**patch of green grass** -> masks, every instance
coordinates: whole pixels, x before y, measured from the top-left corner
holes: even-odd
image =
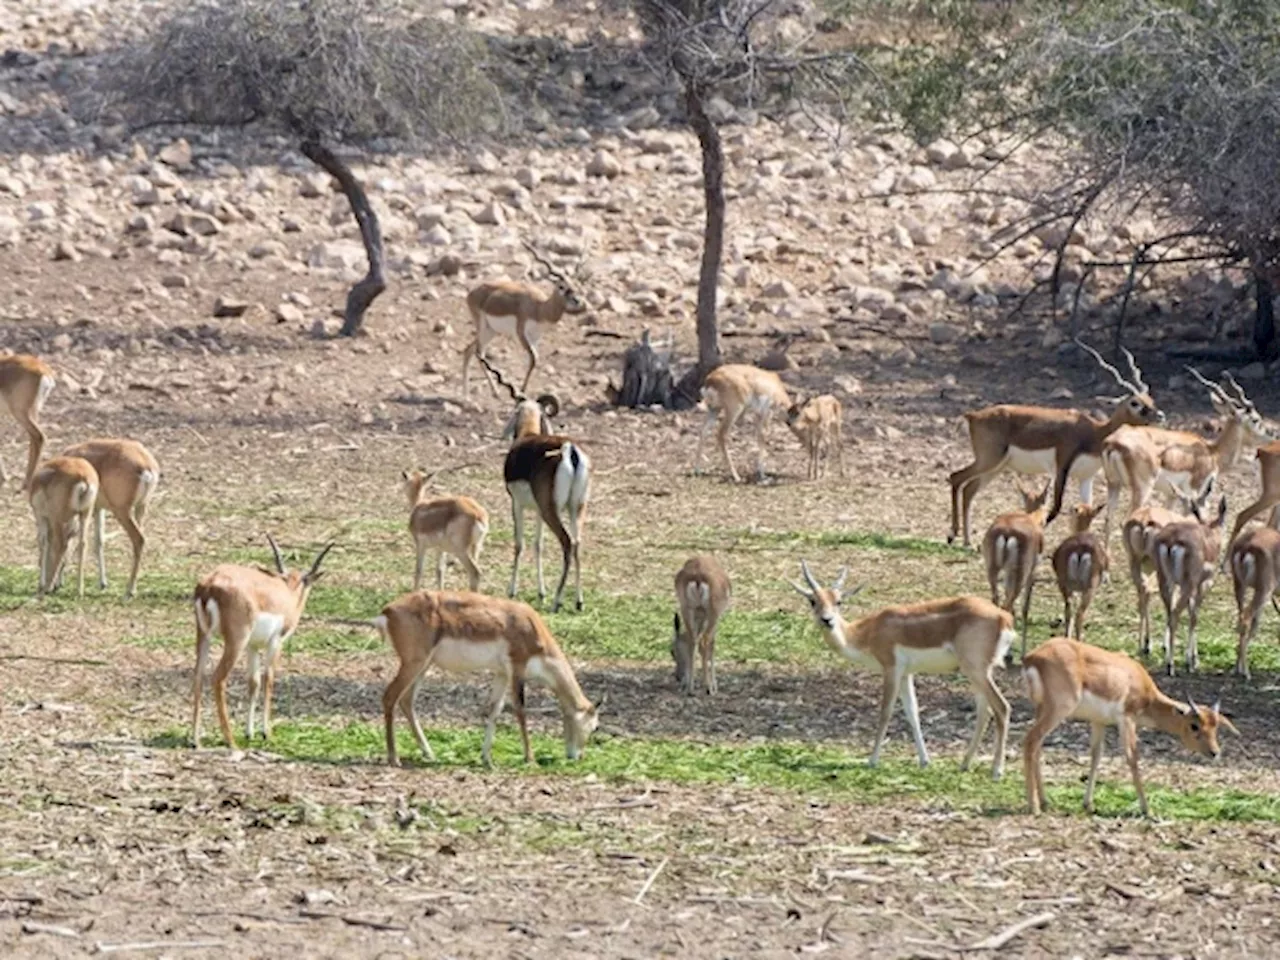
[[[907,755],[887,759],[877,768],[868,767],[864,757],[836,747],[789,743],[738,746],[667,739],[595,737],[581,762],[566,762],[559,739],[534,735],[537,766],[528,772],[578,776],[591,775],[619,782],[651,780],[691,784],[738,783],[828,794],[861,802],[913,800],[929,806],[999,815],[1021,812],[1024,803],[1023,782],[1016,774],[994,782],[985,763],[965,773],[953,762],[941,761],[921,770]],[[351,722],[341,727],[310,721],[278,723],[268,749],[291,760],[340,764],[385,762],[385,746],[381,724]],[[1156,816],[1185,820],[1280,822],[1280,797],[1226,788],[1201,788],[1177,792],[1148,783],[1149,800]],[[440,767],[477,766],[480,758],[482,730],[438,728],[427,733]],[[1130,786],[1099,782],[1094,807],[1101,816],[1127,816],[1136,813],[1136,797]],[[517,731],[501,729],[494,743],[494,765],[515,774],[524,771]],[[1049,803],[1058,810],[1080,812],[1082,786],[1061,784],[1048,786]],[[188,732],[175,728],[149,741],[155,747],[186,746]],[[397,726],[397,744],[402,760],[414,761],[419,757],[409,732]]]
[[[938,540],[868,531],[785,531],[750,529],[695,528],[689,531],[689,542],[679,545],[684,549],[700,551],[719,549],[730,551],[781,546],[809,547],[827,549],[849,548],[867,551],[881,551],[928,556],[964,556],[963,549]]]
[[[51,614],[126,604],[154,609],[172,607],[190,601],[195,583],[193,578],[165,571],[149,571],[144,560],[136,597],[126,600],[123,595],[128,570],[108,567],[110,583],[105,591],[98,588],[96,567],[87,562],[85,593],[83,600],[76,596],[76,579],[74,571],[66,571],[61,589],[42,598],[37,597],[38,573],[34,566],[0,566],[0,610],[7,611],[27,607]]]

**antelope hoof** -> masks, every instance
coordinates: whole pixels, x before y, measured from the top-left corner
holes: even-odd
[[[946,540],[947,545],[953,545],[956,539],[956,532],[952,532],[947,534]]]
[[[1175,677],[1175,665],[1171,660],[1165,664],[1165,671],[1167,676],[1171,677]]]
[[[585,609],[585,605],[583,599],[578,599],[575,603],[575,609],[577,612],[581,612]]]

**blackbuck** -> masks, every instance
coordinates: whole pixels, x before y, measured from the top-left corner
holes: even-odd
[[[816,480],[820,478],[820,458],[825,454],[828,458],[834,453],[840,476],[845,477],[842,436],[842,406],[837,398],[829,394],[824,394],[803,402],[798,401],[789,407],[786,414],[786,420],[788,427],[804,446],[807,454],[807,479]]]
[[[955,597],[887,608],[847,623],[839,611],[842,600],[857,594],[861,585],[845,595],[842,591],[847,571],[843,568],[830,588],[822,588],[802,559],[801,569],[808,587],[793,582],[793,586],[806,600],[828,646],[855,664],[883,676],[879,716],[870,765],[876,766],[896,700],[901,699],[921,766],[927,766],[929,758],[921,730],[914,681],[915,674],[938,675],[959,672],[969,681],[976,699],[975,731],[961,765],[966,770],[974,759],[993,713],[997,730],[992,777],[1002,777],[1010,712],[1009,705],[994,682],[994,670],[1002,663],[1015,638],[1012,615],[980,597]]]
[[[1261,491],[1258,499],[1241,510],[1234,523],[1228,542],[1234,542],[1244,527],[1249,521],[1267,511],[1272,511],[1268,526],[1277,526],[1280,519],[1280,512],[1275,509],[1280,506],[1280,441],[1274,441],[1258,448],[1256,455],[1260,475]]]
[[[526,684],[548,688],[556,698],[562,715],[566,756],[572,760],[581,757],[590,734],[597,728],[603,698],[594,704],[587,700],[565,655],[539,615],[528,604],[472,593],[422,591],[407,594],[387,605],[373,623],[399,659],[399,669],[383,693],[383,704],[388,764],[399,766],[394,726],[397,706],[403,711],[424,759],[435,759],[415,712],[414,698],[425,673],[431,665],[453,674],[486,673],[492,676],[491,692],[485,711],[485,732],[481,755],[485,766],[492,766],[491,751],[497,717],[510,693],[519,726],[526,764],[534,762],[526,721]]]
[[[1028,807],[1032,814],[1040,814],[1046,805],[1042,757],[1044,739],[1067,719],[1083,720],[1091,724],[1091,766],[1084,794],[1084,810],[1092,812],[1094,792],[1107,726],[1119,728],[1120,741],[1132,775],[1142,816],[1151,816],[1139,768],[1138,728],[1153,728],[1177,737],[1188,751],[1215,758],[1219,756],[1218,730],[1222,728],[1239,733],[1217,704],[1207,709],[1192,702],[1182,703],[1162,694],[1144,666],[1125,654],[1105,650],[1068,638],[1053,638],[1027,655],[1021,668],[1028,697],[1035,706],[1035,716],[1024,739],[1023,758]]]
[[[1249,680],[1248,648],[1257,632],[1262,611],[1269,600],[1273,602],[1277,586],[1280,582],[1280,530],[1267,526],[1250,530],[1231,543],[1230,564],[1232,574],[1237,615],[1238,648],[1235,672]]]
[[[678,609],[674,616],[671,650],[676,666],[676,679],[684,693],[691,696],[694,691],[694,654],[696,649],[700,659],[702,688],[708,695],[717,693],[715,669],[715,646],[719,621],[730,605],[731,587],[729,577],[718,560],[711,555],[699,555],[689,559],[675,575],[675,590]]]
[[[537,344],[544,332],[558,324],[564,314],[576,315],[585,312],[586,306],[575,292],[574,282],[586,279],[581,259],[574,268],[574,281],[561,272],[526,242],[525,247],[546,270],[554,287],[549,294],[531,284],[507,280],[495,280],[480,284],[468,293],[466,301],[475,329],[475,338],[464,348],[462,373],[464,397],[469,391],[469,366],[473,356],[483,360],[490,341],[497,336],[514,337],[525,351],[529,365],[520,390],[526,391],[538,361]],[[485,371],[493,397],[499,395],[487,365]]]
[[[1109,569],[1109,556],[1105,541],[1090,529],[1091,524],[1104,507],[1078,503],[1074,513],[1073,533],[1061,542],[1052,555],[1052,564],[1064,605],[1063,628],[1065,634],[1078,640],[1083,640],[1085,618],[1095,593]],[[1073,594],[1079,596],[1073,617],[1072,604]]]
[[[1166,615],[1165,648],[1165,669],[1168,675],[1175,675],[1174,646],[1179,620],[1183,612],[1187,613],[1188,627],[1185,658],[1187,669],[1192,672],[1198,668],[1198,652],[1196,634],[1199,612],[1204,594],[1211,584],[1219,563],[1226,518],[1227,498],[1222,496],[1216,518],[1202,521],[1197,507],[1194,519],[1167,524],[1155,534],[1152,547],[1160,592]]]
[[[54,371],[46,362],[34,356],[19,354],[0,355],[0,397],[18,423],[28,435],[28,456],[22,489],[28,488],[36,471],[46,437],[38,421],[39,415],[56,382]],[[9,477],[0,461],[0,483],[6,483]]]
[[[734,483],[741,482],[728,448],[728,438],[733,428],[748,409],[755,415],[757,424],[756,439],[757,445],[756,478],[762,480],[764,476],[765,441],[768,429],[776,410],[788,410],[792,401],[779,375],[750,365],[728,364],[711,371],[704,380],[701,397],[708,413],[699,433],[694,464],[694,473],[701,473],[705,438],[712,425],[719,419],[716,441]]]
[[[100,589],[108,586],[105,557],[105,514],[109,509],[128,537],[132,547],[132,566],[125,593],[126,598],[135,596],[142,555],[146,540],[142,527],[149,501],[159,483],[160,471],[155,457],[140,443],[125,439],[94,439],[63,450],[63,456],[83,458],[93,464],[99,479],[98,497],[95,506],[95,537]]]
[[[1138,612],[1138,653],[1145,658],[1151,652],[1151,634],[1150,602],[1156,583],[1154,538],[1164,526],[1187,519],[1184,515],[1159,506],[1146,506],[1133,511],[1122,526],[1122,541],[1128,562],[1129,575],[1136,593]]]
[[[1092,503],[1092,480],[1102,465],[1101,446],[1104,440],[1122,426],[1163,422],[1165,416],[1155,405],[1132,354],[1124,350],[1133,379],[1127,380],[1091,347],[1076,341],[1128,394],[1113,401],[1116,410],[1104,421],[1079,410],[1013,405],[996,405],[965,414],[975,462],[951,474],[951,527],[947,542],[954,542],[963,521],[963,544],[969,547],[972,504],[977,493],[1005,469],[1026,475],[1054,475],[1054,496],[1045,524],[1053,521],[1059,513],[1069,479],[1079,480],[1081,501]]]
[[[416,554],[414,589],[420,589],[428,550],[437,550],[437,589],[443,589],[447,556],[453,556],[466,569],[470,590],[478,590],[481,578],[479,558],[490,525],[486,509],[472,498],[464,496],[429,496],[430,483],[439,471],[428,473],[416,470],[402,472],[403,485],[410,504],[409,530],[414,541]]]
[[[1153,491],[1203,504],[1211,495],[1218,476],[1236,464],[1246,450],[1253,451],[1271,437],[1269,427],[1237,382],[1228,372],[1224,374],[1225,387],[1208,380],[1191,366],[1186,370],[1208,390],[1212,406],[1223,422],[1217,438],[1205,439],[1193,433],[1153,427],[1125,427],[1117,431],[1102,444],[1103,466],[1108,493],[1104,540],[1109,540],[1112,521],[1123,487],[1129,490],[1131,512],[1145,505]]]
[[[247,674],[249,698],[246,732],[249,743],[254,739],[259,691],[262,695],[262,729],[265,739],[271,736],[272,702],[275,675],[281,650],[298,625],[313,585],[325,575],[319,566],[335,544],[331,542],[322,548],[306,572],[287,569],[276,541],[268,534],[275,570],[260,566],[220,565],[199,581],[195,589],[196,663],[193,682],[192,747],[201,747],[203,685],[213,636],[220,635],[223,641],[222,654],[212,676],[211,686],[221,732],[229,748],[236,746],[227,706],[226,691],[229,675],[247,646],[248,651]]]
[[[524,547],[524,519],[526,511],[533,507],[537,513],[534,541],[539,597],[542,602],[546,595],[542,558],[542,532],[544,523],[559,540],[562,550],[562,574],[555,593],[552,610],[560,610],[571,563],[575,576],[576,610],[584,609],[580,563],[581,534],[590,489],[590,461],[580,446],[565,436],[550,434],[549,418],[559,411],[559,403],[553,395],[545,395],[536,401],[527,399],[482,358],[482,362],[507,390],[516,404],[502,437],[512,437],[512,444],[505,458],[503,476],[512,505],[515,548],[508,595],[515,598],[518,588],[519,566]]]
[[[91,463],[81,458],[54,457],[41,464],[30,481],[29,501],[36,521],[39,557],[39,592],[40,596],[60,586],[65,557],[72,536],[78,536],[78,582],[77,595],[82,598],[84,594],[84,567],[90,515],[98,494],[99,478]]]
[[[1012,614],[1018,597],[1023,598],[1021,653],[1025,656],[1030,604],[1036,567],[1044,548],[1044,527],[1050,483],[1037,493],[1016,480],[1015,484],[1023,502],[1023,510],[1002,514],[995,519],[985,535],[982,549],[993,603]],[[1000,596],[1001,580],[1004,586],[1004,601]]]

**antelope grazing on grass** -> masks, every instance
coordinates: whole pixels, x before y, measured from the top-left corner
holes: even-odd
[[[27,490],[35,474],[46,437],[38,422],[38,418],[45,402],[57,382],[53,369],[41,359],[29,355],[11,354],[0,357],[0,395],[13,416],[28,435],[28,461],[21,490]],[[0,461],[0,483],[7,483],[8,477]]]
[[[562,715],[566,756],[573,761],[583,754],[588,737],[596,729],[603,698],[595,704],[587,700],[565,655],[539,615],[525,603],[472,593],[424,592],[409,593],[387,605],[372,623],[393,648],[401,665],[382,695],[388,764],[399,766],[394,730],[395,712],[398,705],[408,721],[423,758],[434,761],[434,754],[416,717],[414,697],[428,667],[434,665],[451,674],[488,673],[493,677],[490,696],[486,709],[482,759],[485,766],[492,766],[491,750],[497,718],[510,692],[519,727],[526,764],[533,761],[525,714],[525,685],[546,686],[556,698]]]
[[[64,560],[72,535],[78,535],[78,580],[77,597],[84,598],[84,567],[89,521],[98,493],[99,479],[93,465],[84,459],[71,457],[55,457],[41,464],[30,482],[29,500],[36,521],[39,553],[39,596],[55,589],[61,584]]]
[[[1000,404],[966,414],[975,462],[951,474],[951,527],[947,542],[954,542],[963,520],[963,544],[969,547],[972,503],[977,493],[1005,468],[1026,475],[1054,475],[1054,498],[1045,524],[1058,516],[1069,478],[1080,481],[1080,499],[1092,503],[1092,481],[1101,466],[1101,444],[1123,425],[1144,425],[1164,421],[1164,415],[1155,405],[1132,354],[1125,350],[1133,380],[1127,380],[1092,348],[1077,340],[1079,344],[1129,395],[1113,401],[1117,407],[1109,419],[1100,420],[1078,410]]]
[[[270,739],[274,680],[280,651],[299,623],[312,587],[325,574],[319,567],[334,544],[323,546],[306,573],[287,569],[276,541],[268,535],[276,569],[272,570],[260,566],[220,565],[198,582],[195,590],[194,607],[197,633],[195,673],[193,683],[192,747],[201,745],[203,684],[213,635],[220,634],[223,640],[222,655],[212,677],[211,685],[220,727],[228,747],[236,748],[226,700],[227,679],[243,651],[248,647],[247,675],[249,698],[246,732],[249,743],[254,739],[257,703],[260,689],[263,697],[262,729],[264,738]]]
[[[1082,641],[1084,633],[1084,621],[1095,592],[1109,568],[1109,556],[1105,541],[1089,529],[1093,521],[1104,507],[1079,504],[1075,507],[1073,533],[1061,542],[1053,554],[1052,564],[1064,604],[1063,629],[1068,636]],[[1073,617],[1071,599],[1074,594],[1080,595]]]
[[[842,406],[837,398],[828,393],[813,398],[804,404],[798,401],[790,406],[786,415],[788,428],[804,444],[808,457],[806,479],[817,480],[820,476],[820,458],[824,453],[829,457],[834,449],[840,477],[845,477],[842,442]]]
[[[416,553],[414,590],[421,588],[426,552],[431,549],[438,551],[437,566],[437,589],[443,589],[446,559],[450,555],[456,558],[467,572],[471,591],[478,591],[481,578],[478,562],[489,527],[489,519],[486,509],[473,499],[465,496],[451,496],[431,497],[427,495],[430,483],[439,471],[429,474],[416,470],[402,472],[402,480],[411,508],[409,529],[414,541]]]
[[[1188,631],[1185,657],[1188,671],[1198,669],[1198,651],[1196,637],[1199,609],[1205,592],[1211,584],[1219,562],[1226,517],[1227,501],[1225,495],[1220,502],[1217,517],[1211,521],[1202,521],[1197,507],[1194,519],[1167,524],[1153,538],[1152,547],[1160,592],[1166,615],[1165,648],[1165,670],[1170,677],[1174,675],[1174,642],[1181,614],[1185,611],[1188,617]]]
[[[534,539],[539,598],[542,602],[546,595],[542,561],[542,529],[544,524],[552,530],[562,546],[562,573],[553,602],[553,612],[560,609],[571,563],[575,574],[576,610],[583,610],[580,563],[581,529],[589,496],[590,478],[590,461],[579,445],[564,436],[550,434],[550,417],[559,412],[559,403],[553,395],[545,395],[533,402],[517,391],[482,357],[482,362],[508,391],[516,405],[502,436],[513,438],[504,463],[504,479],[512,504],[515,549],[508,595],[514,598],[518,589],[519,566],[524,546],[524,516],[529,507],[537,510]]]
[[[985,535],[982,548],[993,603],[1012,613],[1019,595],[1023,598],[1021,652],[1025,656],[1030,604],[1036,566],[1044,548],[1043,530],[1050,483],[1038,493],[1028,489],[1018,480],[1014,480],[1023,502],[1023,510],[1003,514],[997,517]],[[999,586],[1002,578],[1006,596],[1001,604]]]
[[[547,271],[554,287],[549,294],[530,284],[506,280],[484,282],[467,293],[466,303],[475,327],[475,337],[463,351],[463,395],[469,393],[469,366],[473,356],[483,360],[490,341],[497,336],[514,337],[525,351],[530,363],[520,390],[526,392],[538,360],[537,343],[547,329],[555,326],[566,313],[576,315],[585,312],[586,306],[579,298],[570,279],[559,271],[527,242],[525,247]],[[574,270],[574,279],[585,279],[582,269],[583,260],[579,260]],[[499,395],[487,365],[485,371],[493,396]]]
[[[694,473],[701,473],[705,437],[712,424],[720,418],[716,441],[734,483],[740,482],[740,477],[735,467],[727,445],[730,432],[745,412],[750,409],[757,418],[757,447],[756,474],[758,481],[764,478],[765,436],[775,410],[787,410],[791,405],[790,397],[779,375],[747,364],[728,364],[719,367],[709,373],[704,381],[701,395],[708,412],[699,434],[694,466]]]
[[[676,678],[684,694],[692,696],[694,691],[693,667],[695,648],[700,656],[702,687],[707,694],[715,694],[717,690],[715,671],[715,646],[718,623],[730,604],[731,584],[723,566],[713,556],[701,555],[689,559],[675,575],[675,587],[678,609],[674,616],[674,630],[671,651],[676,664]]]
[[[1275,509],[1280,506],[1280,441],[1275,441],[1258,448],[1256,454],[1262,488],[1258,499],[1241,510],[1234,523],[1228,542],[1234,542],[1248,522],[1268,510],[1272,511],[1268,526],[1279,526],[1280,512]]]
[[[1280,577],[1280,531],[1270,526],[1253,529],[1231,543],[1230,560],[1237,613],[1238,650],[1235,672],[1246,679],[1250,679],[1247,653],[1249,645],[1257,633],[1262,610],[1268,601],[1273,600]]]
[[[105,560],[105,514],[108,509],[124,530],[131,543],[133,556],[131,570],[125,593],[126,598],[135,596],[142,554],[146,540],[142,528],[148,503],[160,479],[159,465],[153,455],[137,441],[122,439],[96,439],[73,446],[62,452],[63,456],[83,458],[93,464],[99,479],[98,495],[95,505],[95,535],[100,589],[106,589],[108,585]]]
[[[1235,465],[1245,450],[1254,450],[1270,438],[1268,426],[1240,386],[1228,372],[1223,376],[1234,397],[1222,387],[1206,379],[1192,366],[1186,370],[1208,389],[1212,406],[1224,422],[1217,438],[1207,440],[1193,433],[1150,427],[1125,427],[1116,432],[1102,444],[1103,466],[1108,488],[1107,512],[1103,536],[1108,541],[1113,516],[1123,486],[1129,489],[1131,511],[1145,505],[1153,490],[1200,503],[1210,496],[1219,474]]]
[[[1130,578],[1136,592],[1139,621],[1138,628],[1138,651],[1143,658],[1150,654],[1151,644],[1150,602],[1156,577],[1154,546],[1155,537],[1163,527],[1187,519],[1184,515],[1162,507],[1148,506],[1133,511],[1122,526],[1122,541],[1128,562]]]
[[[1035,706],[1035,717],[1024,739],[1023,756],[1028,807],[1032,814],[1040,814],[1046,804],[1042,764],[1043,740],[1067,719],[1085,720],[1091,724],[1091,767],[1084,795],[1084,810],[1092,812],[1094,790],[1107,726],[1118,726],[1121,742],[1132,776],[1143,817],[1150,815],[1139,767],[1137,728],[1153,728],[1178,737],[1188,751],[1215,758],[1219,757],[1218,728],[1223,727],[1239,735],[1231,721],[1220,712],[1218,703],[1207,709],[1192,703],[1183,704],[1162,694],[1144,667],[1126,654],[1108,651],[1069,638],[1054,638],[1027,655],[1022,667],[1028,697]]]
[[[972,686],[977,708],[974,734],[960,767],[968,769],[984,737],[991,715],[995,716],[997,730],[992,775],[995,780],[1002,776],[1011,708],[993,680],[994,669],[1002,663],[1015,637],[1012,614],[980,597],[954,597],[888,608],[847,623],[839,611],[846,572],[843,568],[830,588],[823,588],[813,577],[803,559],[800,566],[809,589],[793,582],[793,587],[807,599],[827,645],[858,666],[882,674],[883,682],[878,725],[869,765],[876,766],[895,701],[900,698],[915,741],[920,766],[927,766],[929,759],[921,730],[913,675],[962,673]],[[851,597],[862,589],[860,585],[846,596]]]

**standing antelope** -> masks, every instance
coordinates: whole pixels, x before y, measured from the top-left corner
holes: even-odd
[[[995,715],[997,731],[992,773],[994,780],[1002,777],[1010,711],[1010,707],[993,680],[994,669],[1001,664],[1015,637],[1012,615],[980,597],[956,597],[886,608],[848,624],[839,611],[846,570],[842,568],[830,589],[820,587],[803,559],[800,566],[809,589],[793,582],[793,586],[807,601],[829,647],[859,666],[881,674],[883,682],[878,725],[869,765],[876,766],[895,702],[900,697],[914,739],[920,766],[927,766],[929,759],[921,730],[913,675],[962,673],[970,683],[976,699],[975,731],[960,767],[967,769],[984,737],[991,715]],[[861,585],[846,595],[852,597],[862,589]]]
[[[1138,649],[1141,656],[1149,656],[1151,647],[1150,601],[1156,575],[1154,547],[1154,538],[1163,527],[1186,519],[1183,515],[1162,507],[1148,506],[1132,511],[1122,528],[1122,540],[1128,562],[1130,577],[1136,593],[1139,619],[1138,632]]]
[[[29,437],[27,465],[21,489],[26,490],[30,485],[38,464],[46,437],[38,422],[39,413],[56,383],[54,371],[46,362],[34,356],[18,354],[0,356],[0,396],[14,417]],[[2,463],[0,463],[0,483],[6,483],[8,478]]]
[[[808,455],[807,480],[817,480],[820,476],[819,462],[821,453],[830,456],[833,449],[836,457],[840,476],[845,477],[842,443],[842,406],[837,398],[828,393],[813,398],[803,404],[798,401],[790,406],[786,414],[787,424],[792,433],[804,444]]]
[[[475,329],[475,337],[463,351],[463,395],[469,393],[469,366],[473,356],[483,360],[490,340],[499,335],[514,337],[520,344],[528,357],[529,365],[521,389],[526,392],[538,360],[537,343],[545,330],[557,324],[565,313],[576,315],[584,312],[587,308],[574,291],[571,281],[526,242],[526,247],[536,260],[546,269],[554,288],[549,295],[531,284],[499,279],[483,283],[468,292],[466,301]],[[493,396],[498,397],[498,391],[486,366],[486,374]],[[575,279],[583,279],[581,259],[574,271]]]
[[[105,560],[105,513],[109,509],[131,541],[133,556],[131,571],[125,593],[126,598],[135,596],[142,554],[146,541],[142,526],[149,500],[160,479],[159,465],[153,455],[137,441],[123,439],[95,439],[76,445],[63,451],[63,456],[84,458],[93,465],[99,477],[99,488],[95,508],[95,534],[100,588],[105,589],[108,585]]]
[[[211,684],[220,727],[228,747],[236,747],[225,696],[228,677],[247,645],[248,649],[247,675],[249,691],[247,740],[253,742],[259,690],[263,693],[263,736],[270,739],[272,702],[276,666],[281,649],[297,627],[312,587],[324,575],[319,566],[334,544],[323,546],[306,573],[287,569],[275,540],[268,534],[275,564],[275,571],[260,566],[220,565],[198,582],[195,590],[194,608],[197,632],[195,673],[193,683],[192,746],[198,749],[202,741],[201,713],[203,686],[212,637],[219,632],[223,640],[222,656],[214,672]],[[262,669],[265,661],[265,684]]]
[[[765,436],[775,409],[787,410],[792,404],[789,395],[778,373],[743,364],[727,364],[712,370],[704,380],[701,397],[709,412],[699,434],[694,466],[694,473],[701,473],[705,436],[716,419],[722,416],[717,433],[717,445],[724,458],[734,484],[741,481],[733,462],[727,444],[729,434],[744,412],[750,409],[757,418],[757,451],[756,470],[757,480],[764,477]]]
[[[1117,726],[1143,817],[1151,816],[1139,769],[1137,728],[1153,728],[1178,737],[1188,751],[1216,758],[1221,753],[1216,734],[1220,725],[1239,735],[1231,721],[1220,712],[1218,703],[1207,709],[1190,702],[1185,705],[1162,694],[1144,667],[1126,654],[1104,650],[1069,638],[1053,638],[1029,654],[1023,664],[1023,676],[1028,696],[1035,706],[1035,717],[1024,739],[1023,756],[1027,798],[1030,813],[1038,815],[1046,805],[1042,760],[1043,743],[1048,734],[1070,718],[1091,723],[1091,767],[1084,795],[1084,810],[1092,812],[1094,790],[1107,726]]]
[[[478,591],[481,577],[478,565],[480,553],[489,528],[489,519],[486,509],[472,498],[464,496],[450,496],[430,498],[426,495],[431,481],[438,471],[429,473],[402,471],[402,479],[411,509],[409,529],[415,543],[416,555],[414,590],[420,589],[428,549],[437,549],[437,589],[443,589],[447,555],[455,557],[467,571],[470,590]]]
[[[1247,653],[1249,645],[1257,632],[1263,607],[1274,597],[1280,578],[1280,530],[1267,526],[1254,529],[1243,535],[1231,544],[1230,559],[1237,613],[1238,650],[1235,672],[1246,679],[1250,679]],[[1249,590],[1253,590],[1252,599],[1246,603]]]
[[[1269,526],[1277,526],[1280,514],[1275,508],[1280,507],[1280,441],[1275,441],[1258,448],[1256,453],[1262,490],[1258,499],[1241,510],[1235,521],[1228,542],[1234,542],[1244,527],[1250,520],[1268,510],[1272,510]]]
[[[715,644],[719,621],[729,605],[731,589],[729,578],[719,561],[709,555],[699,555],[688,560],[675,575],[675,588],[678,610],[674,617],[674,634],[670,650],[676,663],[676,678],[684,694],[692,696],[694,691],[693,665],[695,647],[700,657],[702,686],[707,694],[717,693],[715,670]]]
[[[1222,496],[1217,517],[1209,522],[1202,521],[1197,507],[1194,519],[1168,524],[1155,535],[1152,546],[1160,591],[1166,614],[1165,653],[1165,670],[1171,677],[1174,673],[1174,642],[1181,613],[1185,610],[1188,616],[1188,633],[1186,645],[1186,664],[1189,672],[1198,668],[1198,651],[1196,637],[1199,610],[1205,590],[1210,586],[1219,562],[1228,501]]]
[[[1015,480],[1016,485],[1023,502],[1023,510],[1006,513],[997,517],[983,539],[983,553],[993,603],[1012,613],[1019,595],[1023,597],[1021,654],[1025,656],[1030,604],[1036,567],[1044,548],[1043,530],[1050,483],[1037,493],[1024,487],[1020,480]],[[1000,602],[999,583],[1002,577],[1004,581],[1005,593],[1004,603]]]
[[[1108,488],[1107,512],[1103,536],[1108,541],[1113,516],[1123,485],[1130,491],[1130,512],[1145,505],[1153,490],[1201,503],[1210,496],[1218,475],[1234,466],[1246,449],[1253,450],[1270,438],[1269,428],[1241,387],[1228,372],[1223,376],[1234,397],[1222,387],[1206,379],[1192,366],[1187,371],[1208,389],[1212,406],[1224,422],[1217,438],[1207,440],[1193,433],[1153,427],[1123,427],[1102,444],[1103,466]]]
[[[951,527],[947,542],[954,542],[963,520],[963,544],[969,547],[972,503],[978,492],[1005,468],[1028,475],[1054,474],[1054,503],[1046,518],[1046,525],[1058,516],[1069,478],[1080,481],[1080,499],[1092,503],[1092,479],[1101,467],[1101,443],[1121,426],[1150,424],[1164,421],[1164,415],[1155,405],[1132,354],[1125,350],[1133,380],[1127,380],[1093,349],[1077,339],[1077,343],[1130,394],[1114,401],[1116,408],[1110,418],[1102,421],[1078,410],[1000,404],[966,414],[975,462],[951,474]]]
[[[1064,603],[1063,630],[1069,636],[1082,641],[1084,632],[1084,619],[1095,592],[1109,568],[1109,556],[1105,541],[1089,529],[1092,522],[1103,509],[1102,505],[1077,504],[1074,516],[1074,532],[1060,543],[1052,556],[1052,564]],[[1071,598],[1076,593],[1080,594],[1073,621]]]
[[[82,458],[56,457],[42,463],[31,480],[29,499],[37,527],[39,554],[39,592],[41,596],[60,585],[64,560],[71,537],[78,533],[78,597],[84,598],[84,567],[89,519],[98,494],[99,478],[92,464]]]
[[[399,766],[394,729],[396,707],[401,707],[425,760],[435,759],[417,718],[413,700],[427,668],[433,664],[450,673],[488,672],[493,678],[486,714],[482,758],[484,766],[492,766],[491,749],[497,719],[510,692],[522,740],[525,763],[533,763],[525,712],[525,689],[527,682],[551,689],[562,713],[566,756],[572,760],[581,757],[590,734],[597,728],[599,710],[605,698],[593,704],[586,699],[565,655],[539,615],[525,603],[472,593],[423,591],[407,594],[387,605],[373,623],[385,640],[390,642],[401,664],[382,697],[388,764]]]
[[[536,509],[539,519],[535,524],[535,554],[540,602],[546,596],[542,559],[543,524],[550,528],[562,546],[562,573],[553,602],[553,612],[560,609],[571,562],[575,576],[576,609],[581,611],[584,607],[581,583],[580,558],[581,528],[589,496],[590,478],[590,461],[579,445],[564,436],[550,434],[550,418],[560,411],[558,400],[552,395],[543,395],[536,401],[528,400],[482,358],[483,364],[509,392],[516,405],[502,436],[513,438],[504,463],[504,481],[512,503],[515,548],[508,595],[513,598],[517,594],[519,566],[524,546],[524,514],[530,507]]]

